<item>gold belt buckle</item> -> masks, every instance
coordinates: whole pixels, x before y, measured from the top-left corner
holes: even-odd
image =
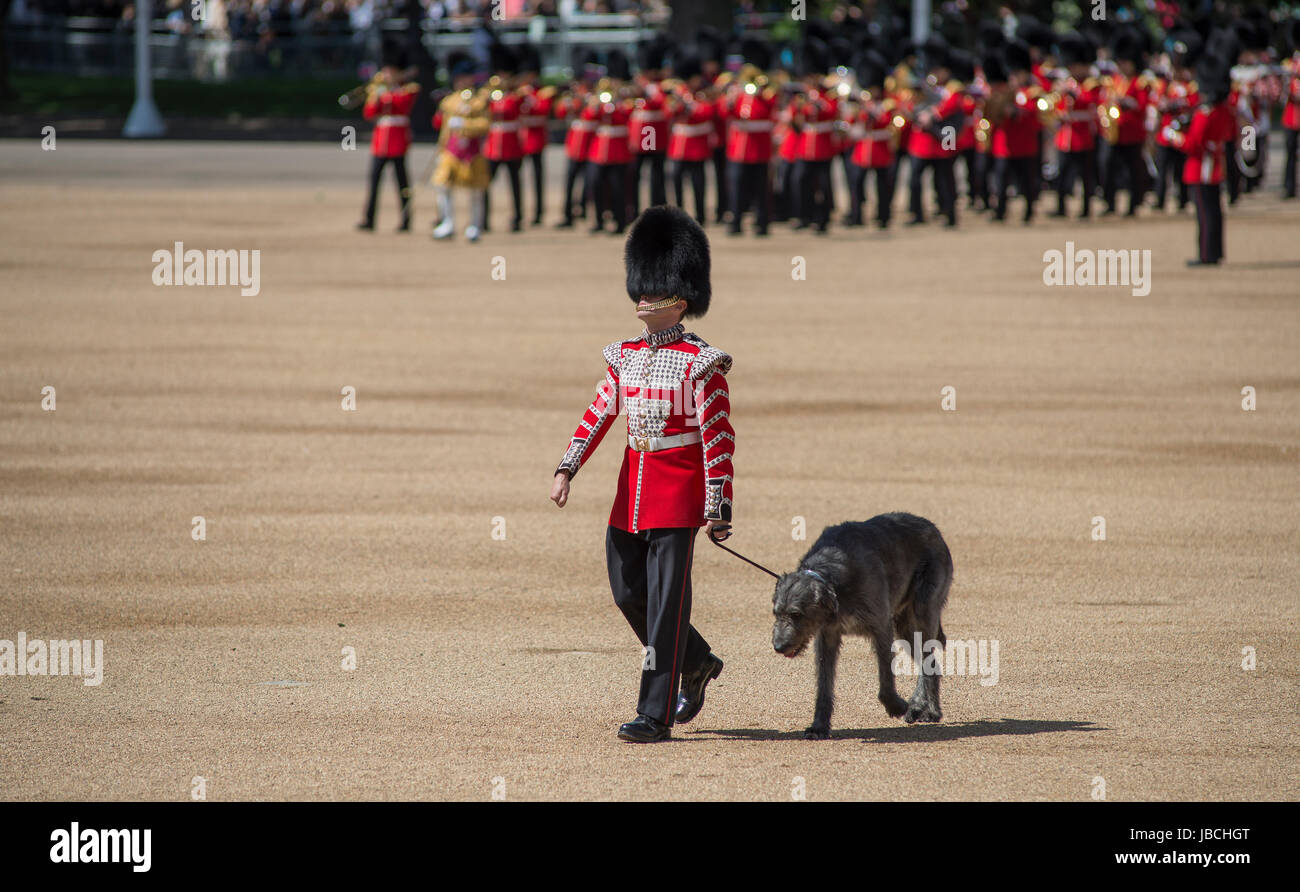
[[[650,438],[644,437],[634,437],[634,447],[637,451],[644,452],[650,451]]]

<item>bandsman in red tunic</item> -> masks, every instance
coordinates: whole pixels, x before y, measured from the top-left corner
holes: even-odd
[[[523,47],[519,56],[519,69],[521,105],[520,118],[523,157],[530,168],[534,187],[535,212],[531,221],[534,226],[542,224],[545,202],[544,151],[549,141],[548,123],[552,116],[555,104],[556,88],[552,86],[538,87],[538,80],[541,65],[539,52],[529,43]]]
[[[1201,50],[1202,41],[1196,32],[1187,30],[1171,32],[1167,39],[1170,70],[1167,77],[1156,84],[1153,93],[1155,108],[1159,116],[1155,134],[1157,178],[1155,187],[1154,208],[1160,211],[1165,210],[1169,183],[1171,179],[1177,184],[1177,209],[1183,211],[1188,203],[1188,188],[1181,175],[1185,158],[1179,148],[1165,135],[1168,130],[1186,130],[1198,103],[1192,69]]]
[[[1200,103],[1186,131],[1167,127],[1164,136],[1185,155],[1182,177],[1192,191],[1197,213],[1198,233],[1198,256],[1188,261],[1189,266],[1216,265],[1223,259],[1223,217],[1221,187],[1226,171],[1226,146],[1237,137],[1235,116],[1227,101],[1231,87],[1228,61],[1208,53],[1197,71]]]
[[[678,80],[668,100],[670,131],[668,150],[675,205],[684,207],[684,180],[688,175],[691,180],[696,220],[703,227],[706,223],[706,185],[705,164],[711,157],[711,143],[715,129],[714,125],[715,105],[703,91],[703,81],[699,60],[693,56],[686,55],[678,58],[674,67]]]
[[[927,169],[931,170],[933,185],[942,215],[947,217],[947,227],[957,226],[956,193],[954,166],[958,150],[958,141],[965,119],[964,95],[965,85],[973,76],[973,70],[967,73],[965,59],[936,39],[930,39],[924,47],[925,57],[929,70],[921,89],[920,103],[914,111],[907,149],[910,159],[909,226],[924,223],[925,219],[922,195],[922,176]],[[952,58],[956,54],[966,80],[953,77]]]
[[[1112,44],[1112,54],[1118,67],[1118,73],[1103,78],[1104,103],[1099,112],[1099,120],[1110,147],[1105,166],[1103,190],[1107,207],[1104,213],[1108,215],[1116,213],[1119,182],[1122,173],[1126,175],[1129,192],[1128,216],[1135,216],[1146,194],[1148,175],[1142,152],[1147,138],[1146,114],[1151,84],[1146,76],[1140,73],[1144,58],[1141,36],[1135,30],[1120,30]]]
[[[700,526],[720,540],[729,534],[732,512],[734,435],[726,377],[732,358],[683,328],[681,318],[704,315],[710,300],[709,245],[701,227],[679,208],[657,207],[646,210],[633,226],[626,244],[627,291],[645,328],[639,336],[615,342],[604,348],[605,374],[556,471],[550,496],[560,508],[567,503],[571,480],[616,425],[620,410],[627,414],[626,443],[606,539],[608,574],[614,599],[644,648],[636,718],[620,727],[618,737],[635,743],[668,740],[673,723],[691,721],[702,706],[706,686],[724,667],[691,622],[691,565],[695,540]]]
[[[1005,45],[1000,63],[993,59],[985,59],[985,69],[991,83],[991,95],[986,107],[992,125],[991,151],[994,162],[993,170],[996,193],[993,220],[999,222],[1005,221],[1009,184],[1014,178],[1018,193],[1025,199],[1024,223],[1031,223],[1039,185],[1039,136],[1045,111],[1038,103],[1043,97],[1041,89],[1031,78],[1029,49],[1017,40]],[[998,82],[1004,74],[1006,78],[1005,84]],[[997,72],[997,77],[989,73],[991,69]],[[1003,71],[996,71],[999,64],[1003,66]]]
[[[728,118],[727,136],[728,182],[727,193],[731,201],[731,221],[727,232],[734,235],[742,233],[742,217],[752,204],[756,212],[756,235],[768,235],[770,195],[768,176],[772,153],[772,138],[777,97],[766,76],[757,65],[749,64],[744,67],[723,108]]]
[[[503,45],[495,44],[492,49],[494,74],[487,84],[490,123],[484,154],[489,164],[489,180],[494,181],[498,169],[505,166],[509,178],[514,210],[511,225],[511,232],[521,232],[523,215],[520,176],[523,154],[522,124],[523,93],[515,89],[513,81],[517,63],[513,52]],[[484,231],[490,231],[491,209],[491,189],[489,184],[485,205]]]
[[[824,84],[827,67],[827,51],[823,42],[811,37],[803,44],[801,70],[804,91],[795,95],[791,103],[792,125],[797,134],[795,179],[799,196],[797,229],[813,228],[819,236],[827,233],[833,203],[831,163],[836,154],[835,135],[839,116],[837,97]]]
[[[368,87],[363,111],[364,119],[375,122],[371,143],[371,163],[367,197],[362,220],[356,225],[359,230],[374,231],[377,195],[384,167],[393,164],[399,195],[401,219],[398,232],[409,232],[411,225],[411,192],[406,164],[406,155],[412,142],[410,115],[419,93],[419,84],[401,82],[401,69],[405,67],[405,58],[401,50],[386,47],[383,67]]]
[[[629,83],[630,70],[625,54],[616,49],[607,53],[608,77],[598,83],[594,96],[589,101],[596,110],[596,130],[591,146],[587,171],[587,190],[594,204],[595,216],[590,232],[594,234],[605,230],[604,216],[607,210],[615,223],[615,235],[624,232],[628,221],[627,176],[631,155],[628,145],[629,126],[634,104]]]
[[[585,80],[579,80],[572,85],[569,93],[556,103],[555,116],[568,122],[565,143],[567,163],[563,218],[556,228],[571,228],[574,224],[574,196],[575,186],[580,189],[578,200],[579,217],[585,218],[591,197],[587,191],[587,168],[600,116],[599,104],[593,101],[593,93]]]
[[[636,75],[634,88],[636,95],[629,123],[628,145],[632,160],[629,170],[629,213],[633,220],[640,212],[642,170],[649,169],[649,206],[667,204],[665,172],[669,134],[667,95],[662,83],[665,73],[665,57],[672,45],[663,38],[656,38],[640,50],[640,70]]]
[[[863,220],[862,206],[866,201],[866,184],[869,177],[874,175],[877,207],[876,219],[879,228],[884,229],[889,226],[894,185],[893,180],[894,145],[898,129],[892,121],[896,113],[894,101],[886,96],[883,88],[887,64],[883,57],[873,51],[869,51],[860,58],[855,67],[860,85],[866,88],[859,94],[850,130],[854,143],[850,154],[849,201],[849,225],[861,225]]]
[[[1098,121],[1097,117],[1101,96],[1101,82],[1091,75],[1091,64],[1094,54],[1086,39],[1077,32],[1069,32],[1060,39],[1061,61],[1066,67],[1067,76],[1056,83],[1054,89],[1057,99],[1055,110],[1058,123],[1055,139],[1059,160],[1057,184],[1057,208],[1052,217],[1067,216],[1066,199],[1072,192],[1076,178],[1081,179],[1083,190],[1080,220],[1091,216],[1091,203],[1096,186]]]
[[[1282,64],[1282,76],[1281,91],[1285,101],[1280,122],[1284,130],[1285,148],[1283,183],[1283,199],[1294,199],[1297,194],[1297,158],[1300,148],[1300,19],[1292,19],[1288,25],[1287,38],[1291,54]]]

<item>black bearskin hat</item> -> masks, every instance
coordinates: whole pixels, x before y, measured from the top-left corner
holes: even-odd
[[[761,70],[766,71],[772,67],[773,55],[771,47],[764,41],[751,38],[747,38],[741,41],[741,51],[745,62],[756,66]]]
[[[623,81],[629,80],[631,76],[630,64],[627,55],[621,49],[613,48],[606,53],[606,73],[610,78]]]
[[[1008,79],[1008,70],[1000,52],[996,51],[986,52],[981,62],[981,66],[985,80],[991,84],[997,84],[1006,83]]]
[[[975,58],[973,54],[961,49],[953,49],[949,55],[949,69],[951,78],[964,84],[969,84],[974,80],[975,72]]]
[[[660,70],[666,67],[666,58],[672,47],[672,40],[666,35],[661,33],[655,35],[652,39],[640,45],[637,52],[638,66],[641,70]]]
[[[536,46],[529,42],[520,46],[517,51],[517,71],[528,73],[541,73],[541,56]]]
[[[946,40],[940,35],[933,32],[925,41],[921,48],[926,67],[930,70],[949,67],[949,57],[951,50]]]
[[[1144,43],[1143,34],[1137,30],[1130,27],[1116,32],[1111,44],[1112,54],[1116,61],[1128,61],[1139,66],[1143,63],[1144,51]]]
[[[383,67],[389,67],[402,69],[407,68],[409,56],[404,46],[399,42],[392,40],[385,40],[382,47],[382,55],[381,62]]]
[[[1231,91],[1230,62],[1212,54],[1208,54],[1201,58],[1196,70],[1196,80],[1201,101],[1213,104],[1225,101]]]
[[[1194,67],[1202,52],[1203,44],[1199,34],[1191,30],[1176,30],[1169,33],[1165,41],[1165,45],[1173,65],[1180,67]]]
[[[489,51],[490,66],[493,72],[500,74],[513,74],[517,69],[517,60],[513,51],[506,45],[500,42],[491,44]]]
[[[1085,37],[1076,31],[1070,31],[1059,36],[1057,43],[1057,53],[1059,61],[1066,66],[1092,63],[1095,55]]]
[[[889,67],[885,58],[879,53],[874,50],[863,50],[855,57],[854,66],[856,77],[860,86],[869,89],[882,87],[889,72]]]
[[[708,310],[711,295],[709,243],[704,231],[689,214],[677,207],[659,206],[646,209],[634,223],[627,238],[624,257],[627,274],[627,292],[632,301],[638,302],[642,296],[659,298],[677,296],[688,302],[685,317],[703,316]]]
[[[1008,71],[1029,71],[1032,65],[1029,45],[1018,39],[1007,42],[1003,49],[1003,57]]]

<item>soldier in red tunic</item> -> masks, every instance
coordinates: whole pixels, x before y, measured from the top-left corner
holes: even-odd
[[[568,161],[564,189],[563,218],[556,228],[571,228],[574,224],[574,198],[575,186],[579,189],[577,216],[585,219],[590,198],[587,192],[587,168],[600,115],[599,105],[595,102],[584,70],[584,79],[575,81],[567,95],[556,102],[555,115],[568,122],[565,143],[565,150]]]
[[[1285,134],[1285,150],[1283,184],[1283,199],[1294,199],[1297,194],[1297,157],[1300,146],[1300,19],[1291,19],[1287,35],[1291,55],[1283,64],[1282,94],[1285,100],[1281,121]]]
[[[649,205],[654,206],[666,204],[665,162],[669,137],[666,93],[662,85],[666,55],[672,46],[665,38],[657,38],[640,49],[640,69],[635,79],[636,96],[629,123],[628,144],[632,159],[629,180],[629,215],[633,220],[639,215],[641,206],[640,187],[643,167],[649,168]]]
[[[604,213],[609,210],[615,224],[614,234],[624,233],[627,223],[627,176],[631,155],[628,145],[629,124],[634,105],[628,81],[630,70],[625,54],[621,50],[613,49],[607,53],[608,77],[598,84],[593,99],[597,114],[595,136],[592,142],[587,169],[587,190],[594,204],[596,216],[589,231],[594,234],[604,230]]]
[[[406,165],[406,155],[412,142],[412,134],[409,116],[418,96],[419,84],[400,82],[400,70],[405,67],[405,58],[399,49],[385,48],[384,66],[368,90],[363,110],[364,119],[377,122],[371,140],[371,165],[367,198],[362,221],[357,224],[357,229],[373,232],[378,189],[384,167],[391,162],[394,168],[399,194],[401,219],[398,232],[409,232],[411,224],[411,193]]]
[[[705,208],[706,204],[705,163],[711,156],[710,143],[715,129],[713,119],[717,108],[702,91],[703,81],[699,61],[695,56],[682,55],[675,61],[674,72],[681,81],[669,99],[668,106],[671,124],[668,149],[675,204],[684,208],[684,177],[690,176],[694,197],[695,217],[701,226],[706,224]]]
[[[732,216],[728,232],[734,235],[742,233],[742,217],[752,203],[756,211],[756,232],[760,237],[768,234],[770,200],[768,174],[772,151],[773,118],[776,106],[776,91],[768,84],[768,79],[756,65],[747,65],[741,72],[739,79],[724,107],[729,118],[727,151],[728,165],[726,194],[730,197]]]
[[[535,213],[531,221],[534,226],[542,224],[544,208],[544,150],[548,142],[548,123],[554,108],[556,90],[553,86],[538,87],[537,81],[541,65],[539,53],[533,45],[527,44],[522,49],[519,56],[521,108],[522,147],[523,155],[531,168],[535,199]]]
[[[1099,125],[1097,117],[1101,94],[1100,82],[1091,76],[1091,62],[1094,54],[1086,39],[1077,32],[1069,32],[1060,39],[1061,60],[1069,74],[1055,85],[1054,91],[1058,97],[1055,112],[1059,120],[1055,143],[1060,160],[1056,186],[1058,201],[1054,217],[1066,217],[1066,199],[1071,194],[1076,177],[1081,178],[1083,188],[1080,220],[1091,216],[1091,203],[1096,185],[1096,148]]]
[[[1163,135],[1186,156],[1181,178],[1192,190],[1197,213],[1198,233],[1198,256],[1188,261],[1189,266],[1212,265],[1219,263],[1224,255],[1221,186],[1225,176],[1226,160],[1225,148],[1236,136],[1235,116],[1227,101],[1231,88],[1229,62],[1210,53],[1202,61],[1197,73],[1200,103],[1185,132],[1169,126]]]
[[[1014,178],[1017,190],[1026,202],[1023,220],[1026,224],[1032,220],[1039,184],[1038,139],[1041,128],[1040,109],[1038,105],[1041,89],[1032,78],[1030,53],[1026,45],[1018,41],[1011,41],[1003,49],[1003,61],[1008,79],[997,91],[1011,91],[1002,95],[999,109],[990,113],[992,125],[991,147],[994,160],[995,203],[993,221],[1005,221],[1009,182]],[[985,69],[991,83],[999,82],[1002,71],[996,77],[989,72],[996,68],[995,60],[987,59]]]
[[[608,573],[614,599],[644,648],[636,719],[620,727],[618,737],[635,743],[669,739],[672,724],[691,720],[702,706],[707,683],[718,676],[724,666],[690,622],[692,549],[700,526],[720,540],[730,534],[734,443],[727,382],[732,357],[685,330],[680,319],[705,314],[711,297],[709,247],[703,229],[679,208],[657,207],[646,210],[633,226],[626,243],[627,290],[646,329],[636,337],[612,343],[604,349],[606,374],[556,470],[551,497],[560,508],[567,504],[570,481],[613,427],[620,409],[627,413],[627,440],[606,538]]]
[[[934,188],[942,215],[947,217],[947,226],[954,228],[957,224],[954,166],[958,150],[957,141],[965,120],[964,82],[952,79],[951,51],[941,40],[933,38],[925,43],[924,52],[929,71],[922,88],[921,103],[914,112],[907,150],[912,160],[910,166],[909,225],[922,224],[925,219],[922,195],[922,176],[927,168],[931,169]]]
[[[1165,211],[1168,187],[1171,179],[1177,184],[1177,208],[1183,212],[1189,199],[1187,184],[1181,179],[1181,172],[1185,159],[1178,146],[1165,135],[1168,129],[1185,130],[1198,104],[1196,89],[1191,70],[1201,49],[1201,39],[1195,31],[1172,31],[1168,38],[1170,71],[1153,93],[1159,116],[1155,137],[1157,149],[1157,177],[1155,187],[1155,210]]]
[[[521,232],[523,215],[520,176],[523,154],[523,145],[521,124],[523,93],[514,89],[513,79],[517,64],[513,52],[503,45],[495,44],[491,50],[494,73],[488,84],[488,107],[490,122],[484,153],[489,163],[489,188],[485,196],[484,231],[490,231],[491,209],[491,184],[502,165],[506,168],[512,193],[514,212],[511,222],[511,232]]]
[[[1147,172],[1142,153],[1147,136],[1146,125],[1146,110],[1149,103],[1149,81],[1140,72],[1144,57],[1141,33],[1132,28],[1119,32],[1113,43],[1112,52],[1120,72],[1109,80],[1105,94],[1105,103],[1100,112],[1109,116],[1111,145],[1104,169],[1104,193],[1107,206],[1105,214],[1114,214],[1117,209],[1117,191],[1121,172],[1126,172],[1130,197],[1127,216],[1135,216],[1146,192]]]
[[[851,132],[854,143],[850,159],[849,196],[849,225],[861,225],[863,220],[862,207],[866,200],[866,184],[869,175],[874,173],[877,204],[876,220],[879,228],[884,229],[889,226],[894,187],[893,179],[894,143],[898,129],[893,125],[895,102],[884,95],[887,62],[875,51],[866,51],[855,65],[860,86],[866,88],[859,94],[857,110],[852,122]]]

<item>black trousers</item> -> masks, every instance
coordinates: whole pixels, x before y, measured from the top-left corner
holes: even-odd
[[[778,159],[775,170],[773,185],[773,220],[777,222],[785,222],[796,216],[798,212],[798,204],[795,177],[795,163],[782,159]]]
[[[649,206],[661,206],[667,203],[665,171],[665,154],[661,152],[636,155],[631,169],[629,197],[630,212],[632,220],[639,216],[641,207],[640,203],[642,168],[649,167]]]
[[[571,224],[574,218],[574,193],[575,185],[580,185],[581,189],[578,198],[579,216],[585,218],[587,205],[589,201],[587,168],[591,166],[589,162],[575,160],[570,158],[567,165],[564,198],[564,220],[565,224]]]
[[[717,223],[722,223],[724,219],[724,212],[730,207],[730,200],[726,190],[726,174],[727,162],[725,146],[718,146],[712,152],[712,162],[717,199],[717,203],[715,219]]]
[[[506,161],[492,160],[489,164],[489,187],[485,194],[484,205],[484,230],[488,229],[490,221],[491,207],[491,183],[495,178],[498,169],[504,165],[508,173],[513,200],[514,212],[512,222],[516,227],[521,223],[523,215],[522,210],[521,183],[520,173],[522,164],[521,160]]]
[[[1194,184],[1190,187],[1193,191],[1198,225],[1198,257],[1203,262],[1216,263],[1224,257],[1223,244],[1223,215],[1220,184]]]
[[[1015,179],[1017,191],[1025,199],[1026,205],[1023,219],[1027,222],[1032,220],[1038,189],[1038,178],[1041,167],[1036,156],[1015,158],[995,158],[994,171],[996,181],[995,220],[1005,220],[1010,180]]]
[[[710,646],[690,623],[691,601],[691,565],[697,528],[660,528],[632,533],[608,526],[606,547],[608,572],[613,598],[645,650],[643,656],[637,712],[669,725],[673,724],[681,674],[699,671],[710,653]]]
[[[697,161],[675,160],[672,165],[672,179],[674,194],[674,201],[677,207],[685,209],[683,181],[686,176],[690,177],[694,199],[695,218],[701,226],[706,224],[705,208],[706,198],[706,188],[705,161]]]
[[[950,224],[956,225],[956,192],[954,158],[926,159],[912,156],[910,166],[910,184],[909,207],[912,218],[920,221],[924,220],[922,177],[926,169],[931,170],[933,185],[938,201],[941,213],[948,218]]]
[[[620,232],[626,227],[627,219],[626,189],[627,163],[603,164],[589,162],[587,166],[587,191],[593,202],[595,209],[595,218],[592,226],[593,230],[602,228],[604,223],[604,212],[610,211]]]
[[[984,167],[984,160],[988,155],[979,152],[974,148],[968,148],[959,153],[958,158],[963,162],[967,186],[968,206],[973,207],[979,205],[987,206],[988,200],[987,179]]]
[[[759,232],[766,232],[769,225],[769,210],[768,165],[762,162],[752,163],[729,161],[727,173],[727,187],[731,202],[732,219],[731,224],[732,231],[740,232],[743,214],[748,211],[751,205],[755,207],[756,215],[756,227]]]
[[[1076,177],[1082,178],[1083,192],[1081,217],[1088,217],[1091,213],[1091,203],[1096,185],[1096,174],[1095,149],[1074,152],[1059,152],[1060,161],[1057,182],[1058,214],[1066,214],[1066,198],[1072,193]]]
[[[1157,154],[1157,182],[1155,192],[1156,206],[1162,209],[1165,207],[1169,181],[1172,177],[1177,189],[1177,202],[1179,210],[1184,209],[1189,200],[1188,187],[1182,180],[1183,165],[1187,155],[1172,146],[1159,146]]]
[[[396,157],[372,157],[368,187],[368,193],[364,213],[364,223],[373,226],[376,212],[377,194],[383,169],[387,164],[392,163],[394,168],[399,195],[401,219],[404,226],[410,223],[410,194],[405,155]]]
[[[849,218],[853,224],[860,224],[863,219],[863,205],[867,203],[867,181],[874,171],[877,208],[876,219],[882,228],[888,225],[891,217],[891,208],[894,190],[893,171],[892,165],[874,168],[864,168],[850,162],[848,175],[850,205]]]
[[[539,152],[525,157],[532,169],[532,174],[535,198],[535,213],[533,219],[534,225],[542,222],[544,207],[544,184],[543,153]]]
[[[1288,129],[1284,131],[1285,137],[1285,149],[1283,182],[1284,186],[1284,197],[1292,198],[1297,195],[1297,162],[1298,146],[1300,146],[1300,131]]]
[[[1134,213],[1145,197],[1147,173],[1142,156],[1142,146],[1139,142],[1132,144],[1115,144],[1110,147],[1105,168],[1103,185],[1105,200],[1109,211],[1115,211],[1119,180],[1122,172],[1127,176],[1129,195],[1129,212]]]
[[[829,222],[833,201],[830,161],[800,160],[796,162],[795,176],[799,198],[797,217],[803,225],[814,225],[819,229],[825,230]]]

